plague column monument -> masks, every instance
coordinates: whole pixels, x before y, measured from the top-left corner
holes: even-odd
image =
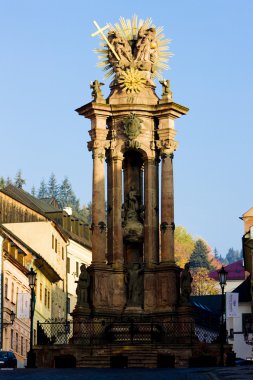
[[[106,72],[106,77],[112,77],[109,97],[104,99],[101,89],[102,83],[96,80],[91,84],[93,101],[76,110],[79,114],[91,120],[90,141],[87,148],[92,152],[93,164],[92,214],[92,263],[88,270],[91,278],[90,293],[90,309],[83,310],[83,315],[91,314],[93,318],[102,318],[114,316],[153,317],[158,316],[162,319],[178,318],[177,308],[179,304],[180,292],[180,268],[175,264],[174,253],[174,200],[173,177],[173,159],[177,144],[175,138],[176,132],[174,124],[176,119],[187,113],[187,108],[174,102],[170,88],[170,81],[162,79],[160,72],[168,67],[166,62],[171,54],[168,51],[168,40],[164,38],[161,27],[156,28],[150,19],[143,21],[134,17],[130,20],[120,19],[120,23],[114,26],[109,24],[101,28],[94,22],[98,30],[92,34],[101,36],[101,46],[97,51],[101,60],[99,64]],[[159,78],[162,86],[162,95],[161,100],[155,93],[154,78]],[[80,318],[78,305],[73,314],[74,318]],[[105,200],[105,177],[107,190],[107,200]]]
[[[186,114],[189,109],[174,102],[169,81],[162,78],[161,74],[169,57],[168,42],[164,37],[161,27],[155,27],[150,19],[143,21],[134,16],[131,20],[120,19],[119,23],[101,28],[94,21],[97,31],[92,34],[101,38],[100,46],[97,50],[100,60],[99,65],[111,79],[109,96],[105,99],[102,92],[103,83],[98,80],[91,82],[92,101],[77,109],[78,114],[91,120],[89,149],[92,153],[93,165],[92,210],[92,264],[87,268],[83,264],[77,285],[77,304],[72,313],[73,322],[68,320],[63,324],[40,324],[40,342],[48,343],[46,347],[38,347],[37,366],[118,367],[179,367],[192,365],[193,358],[200,358],[199,365],[203,362],[203,356],[217,360],[218,346],[210,344],[216,336],[211,337],[207,328],[195,328],[190,303],[191,285],[192,279],[188,263],[182,271],[175,263],[174,250],[174,210],[173,159],[177,144],[176,139],[175,120]],[[155,78],[159,79],[162,89],[162,97],[158,97],[155,91]]]

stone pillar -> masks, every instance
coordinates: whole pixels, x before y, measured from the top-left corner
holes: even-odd
[[[122,268],[124,259],[123,256],[123,244],[122,221],[122,164],[123,158],[122,154],[118,154],[112,157],[111,170],[112,168],[112,212],[112,233],[111,237],[113,246],[112,249],[113,263],[115,268]]]
[[[174,263],[174,231],[175,227],[174,222],[174,196],[173,173],[173,154],[167,154],[163,153],[161,157],[162,157],[162,171],[161,178],[162,176],[161,195],[161,263]]]
[[[112,236],[113,226],[113,217],[112,206],[113,202],[112,187],[113,182],[112,173],[112,160],[110,156],[109,154],[106,160],[107,164],[107,256],[108,264],[112,264],[113,260],[113,241],[111,237]]]
[[[144,236],[144,250],[145,254],[144,259],[145,265],[147,268],[153,265],[158,263],[157,240],[156,212],[157,210],[157,195],[156,178],[157,180],[156,171],[156,165],[154,157],[153,159],[147,158],[144,163],[144,197],[145,205]]]
[[[100,147],[93,147],[93,181],[92,204],[92,264],[105,264],[106,240],[106,235],[105,212],[105,189],[104,166],[104,148],[101,143],[93,145],[100,145]]]

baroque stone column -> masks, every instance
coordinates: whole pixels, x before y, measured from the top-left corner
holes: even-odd
[[[104,165],[105,149],[106,141],[98,141],[94,140],[89,144],[89,149],[92,149],[93,165],[93,180],[92,203],[92,227],[91,225],[92,233],[92,264],[104,264],[106,260],[105,254],[106,252],[106,234],[105,211],[105,184]]]
[[[121,153],[116,153],[118,154],[112,157],[111,166],[112,174],[111,172],[112,184],[112,190],[111,188],[112,196],[112,231],[112,253],[113,263],[114,267],[118,269],[122,268],[124,259],[123,258],[123,243],[122,220],[122,165],[123,157]]]
[[[158,250],[157,217],[158,208],[157,201],[157,187],[156,162],[154,158],[147,158],[144,163],[144,189],[145,193],[144,197],[145,203],[145,209],[144,232],[144,254],[145,252],[144,260],[146,267],[152,267],[153,264],[158,264]]]
[[[162,176],[161,203],[161,263],[170,263],[174,262],[174,231],[175,227],[174,220],[174,194],[173,171],[173,153],[169,154],[164,153],[161,155],[162,161],[162,171],[161,178]]]

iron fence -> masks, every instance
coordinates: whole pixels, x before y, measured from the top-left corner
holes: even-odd
[[[89,346],[93,346],[106,344],[119,345],[150,344],[192,344],[196,337],[201,341],[211,342],[217,337],[213,330],[195,327],[194,323],[190,321],[161,321],[157,320],[153,321],[119,320],[121,321],[103,320],[98,321],[94,320],[86,320],[73,323],[72,321],[60,322],[50,322],[38,323],[37,330],[37,345],[58,345],[71,343],[74,344],[83,344]]]

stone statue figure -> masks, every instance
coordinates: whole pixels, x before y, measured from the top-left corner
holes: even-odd
[[[137,54],[136,55],[136,61],[141,61],[152,62],[153,58],[152,54],[154,53],[154,49],[156,46],[156,32],[155,28],[152,28],[146,29],[142,26],[139,30],[138,35],[138,39],[136,45]]]
[[[101,86],[105,84],[104,83],[100,82],[98,80],[94,80],[96,81],[90,83],[90,87],[92,90],[92,94],[91,94],[95,102],[100,103],[104,103],[105,101],[101,90]]]
[[[163,80],[158,82],[162,85],[162,99],[167,100],[171,100],[172,98],[172,91],[170,89],[170,81],[168,80]]]
[[[133,211],[137,212],[139,208],[139,205],[137,192],[134,186],[130,186],[130,190],[128,194],[127,200],[128,206],[128,211]]]
[[[128,271],[127,275],[128,293],[128,306],[136,306],[141,307],[143,303],[143,270],[140,265],[139,263],[134,263],[132,267]]]
[[[79,276],[79,278],[77,282],[77,287],[76,291],[77,297],[77,306],[88,306],[88,293],[90,282],[90,276],[88,272],[85,264],[82,264],[80,268],[81,272]]]
[[[190,303],[191,286],[192,280],[193,280],[190,271],[190,264],[188,263],[186,263],[184,267],[184,269],[181,274],[180,281],[181,289],[180,304],[183,305],[189,305]]]
[[[108,33],[108,40],[112,46],[119,58],[119,61],[114,55],[113,51],[109,50],[108,55],[109,62],[115,67],[115,69],[116,73],[120,75],[122,71],[123,70],[128,67],[129,67],[132,60],[132,52],[131,47],[129,43],[125,38],[121,37],[119,33],[114,30]]]

